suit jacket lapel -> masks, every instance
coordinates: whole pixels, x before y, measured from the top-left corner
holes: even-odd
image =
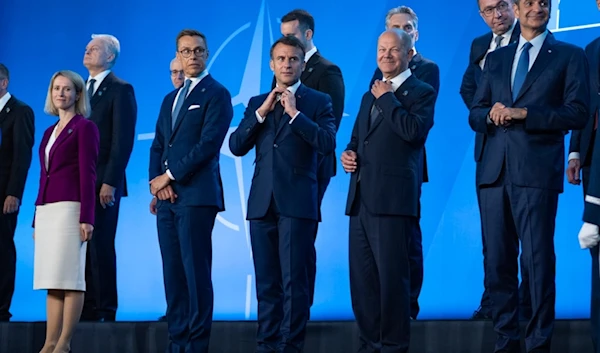
[[[521,96],[525,93],[543,72],[552,59],[553,55],[554,55],[551,49],[555,41],[549,32],[546,38],[533,65],[529,71],[515,101],[518,101]]]
[[[106,91],[110,86],[112,83],[114,79],[114,75],[111,71],[102,81],[100,85],[96,90],[96,91],[92,97],[91,97],[90,101],[92,109],[96,106],[101,99],[106,95]]]
[[[512,69],[515,55],[516,55],[518,44],[510,44],[507,48],[503,53],[504,55],[503,59],[502,72],[502,77],[506,78],[502,81],[502,85],[504,85],[503,89],[505,93],[509,98],[512,104]]]
[[[3,108],[0,112],[0,124],[7,118],[10,111],[14,109],[14,105],[16,101],[15,97],[13,96],[11,96],[11,97],[7,102]]]
[[[320,55],[318,51],[311,56],[311,57],[306,64],[305,69],[302,73],[301,77],[301,81],[304,82],[310,77],[314,70],[316,65],[320,62]]]
[[[56,138],[54,143],[50,150],[48,161],[48,171],[50,168],[51,162],[53,158],[55,152],[58,146],[64,142],[67,138],[71,136],[73,129],[76,124],[82,117],[77,115],[71,119]],[[51,129],[51,134],[53,131]]]
[[[181,125],[187,114],[187,112],[193,101],[199,101],[204,102],[203,97],[207,89],[211,84],[213,80],[209,74],[200,81],[188,94],[184,101],[172,131],[171,137],[175,135]],[[193,100],[189,98],[194,94],[197,98]]]
[[[414,85],[416,78],[413,74],[402,83],[394,93],[394,95],[398,100],[402,96],[406,96],[410,94],[410,90],[414,87]],[[382,123],[384,117],[380,112],[378,116],[368,130],[367,137]],[[368,113],[367,124],[370,119],[370,109]]]

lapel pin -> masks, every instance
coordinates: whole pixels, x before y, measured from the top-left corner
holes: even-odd
[[[412,70],[416,69],[416,65],[414,65],[411,67],[411,71]]]
[[[552,51],[550,50],[548,50],[548,53],[552,53]]]
[[[308,70],[309,73],[313,71],[313,67],[310,67]]]
[[[202,88],[201,93],[202,91],[202,93],[206,91],[206,88]]]
[[[100,92],[99,90],[98,95],[101,96],[103,92],[101,90]]]
[[[8,106],[6,109],[6,113],[9,113],[10,112],[10,108]]]
[[[71,134],[73,130],[71,129],[69,129],[68,132],[68,134]]]
[[[407,96],[408,92],[409,91],[403,91],[402,94],[403,96]]]

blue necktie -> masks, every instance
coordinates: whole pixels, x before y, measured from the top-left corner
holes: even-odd
[[[94,94],[94,85],[96,81],[96,79],[92,79],[90,81],[89,79],[88,95],[88,99],[89,97],[90,101]]]
[[[528,73],[529,69],[529,51],[532,46],[531,42],[526,42],[523,46],[522,52],[520,57],[518,63],[514,79],[512,91],[513,101],[515,101],[522,87]]]
[[[172,113],[172,128],[174,128],[180,111],[185,100],[191,84],[191,80],[187,79],[179,94],[175,107]]]

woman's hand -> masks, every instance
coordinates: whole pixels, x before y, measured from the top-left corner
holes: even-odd
[[[90,224],[86,223],[81,223],[80,226],[80,235],[81,241],[85,242],[91,240],[94,227]]]

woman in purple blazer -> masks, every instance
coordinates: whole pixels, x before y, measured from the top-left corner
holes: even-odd
[[[69,353],[72,335],[81,315],[86,287],[85,272],[87,242],[91,239],[94,221],[95,201],[96,163],[99,145],[99,133],[95,124],[85,118],[90,114],[90,104],[85,89],[85,84],[81,76],[71,71],[58,71],[52,78],[46,99],[45,113],[59,117],[59,121],[45,131],[40,145],[39,154],[41,166],[39,193],[36,202],[34,225],[35,252],[34,259],[34,289],[47,289],[47,331],[45,344],[40,353]]]

